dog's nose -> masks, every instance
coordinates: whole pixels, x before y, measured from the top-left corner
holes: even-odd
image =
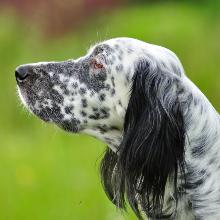
[[[21,67],[16,68],[15,72],[15,76],[17,81],[20,82],[24,81],[30,74],[29,75],[29,70],[28,66],[19,66]]]

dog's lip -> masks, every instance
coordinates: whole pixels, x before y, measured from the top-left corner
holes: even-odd
[[[16,83],[19,88],[23,88],[27,82],[27,78],[26,80],[27,77],[25,78],[21,80],[20,80],[16,78]]]

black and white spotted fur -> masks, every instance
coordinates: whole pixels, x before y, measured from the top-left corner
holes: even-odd
[[[94,136],[108,144],[108,148],[101,164],[101,170],[103,186],[110,200],[119,208],[125,208],[125,199],[129,202],[133,210],[140,219],[146,215],[151,219],[206,220],[220,220],[220,118],[218,113],[203,94],[187,77],[180,62],[174,53],[165,48],[129,38],[115,38],[98,44],[92,47],[85,56],[78,59],[61,62],[47,62],[30,64],[19,66],[16,70],[17,74],[23,71],[25,77],[17,77],[18,90],[21,100],[30,111],[45,121],[54,123],[66,131],[84,133]]]

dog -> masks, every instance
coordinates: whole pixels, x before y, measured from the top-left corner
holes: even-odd
[[[44,121],[53,123],[69,132],[78,133],[84,133],[95,137],[109,145],[100,166],[103,187],[108,197],[118,208],[125,209],[127,200],[139,220],[146,217],[150,219],[205,220],[216,220],[220,218],[220,116],[205,96],[190,80],[185,74],[181,63],[175,54],[168,49],[131,38],[114,38],[97,44],[89,49],[86,55],[82,57],[61,62],[45,62],[22,65],[17,67],[15,72],[18,88],[18,92],[23,104],[35,115]]]

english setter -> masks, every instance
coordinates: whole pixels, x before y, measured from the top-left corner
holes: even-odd
[[[127,201],[139,219],[147,217],[151,219],[206,220],[220,220],[220,118],[218,113],[199,89],[188,79],[178,58],[173,52],[165,48],[129,38],[115,38],[100,43],[92,47],[85,56],[75,59],[59,62],[45,62],[22,65],[16,68],[15,74],[17,82],[19,95],[24,105],[34,114],[45,121],[54,123],[66,131],[84,133],[94,136],[108,144],[107,150],[101,164],[101,172],[103,187],[109,199],[118,207],[124,209]]]

